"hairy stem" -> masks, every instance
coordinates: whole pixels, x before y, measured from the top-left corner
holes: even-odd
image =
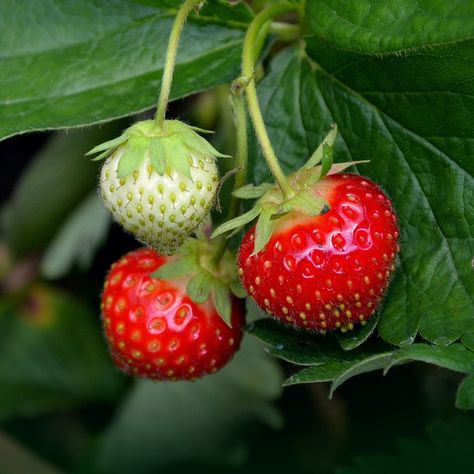
[[[279,22],[272,22],[270,26],[270,33],[277,34],[279,41],[290,42],[296,41],[300,37],[301,33],[299,25],[287,23]]]
[[[203,0],[185,0],[178,11],[170,34],[164,67],[160,94],[157,106],[157,110],[155,116],[155,123],[158,128],[162,128],[164,122],[170,94],[177,53],[179,42],[183,28],[188,16],[193,9],[203,2]]]
[[[242,86],[237,81],[232,84],[231,90],[232,94],[231,99],[233,107],[236,135],[236,153],[235,158],[238,171],[235,175],[233,189],[235,190],[245,185],[247,168],[248,152],[247,118]],[[217,266],[225,253],[227,246],[227,236],[223,235],[218,238],[215,249],[213,260],[214,265]],[[234,218],[239,214],[240,208],[240,199],[232,195],[228,211],[226,220],[230,220]]]
[[[271,19],[279,15],[297,10],[297,5],[286,2],[273,5],[259,13],[252,21],[247,31],[244,41],[242,59],[242,79],[247,82],[245,89],[246,91],[248,108],[258,140],[264,156],[271,172],[285,199],[289,198],[293,195],[293,191],[286,177],[281,168],[270,141],[259,105],[254,76],[255,60],[257,55],[254,47],[263,45],[261,31]]]

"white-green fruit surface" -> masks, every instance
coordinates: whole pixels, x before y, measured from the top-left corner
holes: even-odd
[[[204,158],[190,154],[189,161],[192,180],[174,170],[169,170],[161,176],[152,166],[147,151],[145,157],[134,171],[125,177],[119,178],[117,169],[120,158],[124,152],[124,146],[120,146],[112,155],[107,158],[101,170],[100,185],[102,199],[116,221],[143,243],[154,248],[160,253],[169,255],[175,252],[192,233],[207,215],[214,201],[218,183],[218,171],[213,158]]]

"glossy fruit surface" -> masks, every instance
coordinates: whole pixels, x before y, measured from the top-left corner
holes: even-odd
[[[158,380],[191,380],[216,371],[225,365],[239,348],[242,335],[241,329],[244,322],[243,301],[233,298],[231,319],[232,327],[228,326],[217,313],[211,299],[202,304],[195,304],[186,293],[186,285],[190,279],[183,278],[170,280],[152,278],[150,274],[169,260],[150,249],[142,248],[127,254],[114,264],[107,277],[102,297],[103,324],[110,351],[117,366],[128,374]]]
[[[260,307],[281,321],[294,326],[323,331],[338,328],[344,331],[353,328],[355,323],[365,323],[377,310],[395,267],[399,233],[396,217],[390,201],[378,185],[364,177],[348,174],[335,174],[327,177],[315,185],[315,189],[328,201],[331,210],[315,217],[294,213],[279,219],[271,238],[263,250],[252,256],[254,244],[255,226],[246,233],[240,247],[238,259],[241,280],[248,293]]]

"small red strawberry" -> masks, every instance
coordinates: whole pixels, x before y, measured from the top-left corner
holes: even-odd
[[[117,366],[128,374],[158,380],[192,380],[221,369],[239,348],[244,320],[243,300],[231,297],[230,326],[219,315],[213,300],[209,299],[202,303],[194,303],[185,291],[191,277],[182,276],[175,278],[152,278],[151,273],[175,260],[175,257],[165,257],[148,248],[141,248],[126,255],[113,265],[106,279],[102,300],[103,324],[112,356]]]
[[[255,253],[255,226],[247,232],[241,244],[238,257],[239,273],[243,284],[249,294],[261,308],[283,322],[294,326],[323,331],[338,328],[344,331],[352,329],[355,323],[365,323],[375,312],[389,283],[391,273],[395,270],[395,258],[399,249],[397,220],[390,201],[378,185],[366,178],[350,174],[332,174],[311,185],[310,191],[323,197],[329,206],[328,212],[313,216],[293,211],[275,220],[270,237],[262,249]]]

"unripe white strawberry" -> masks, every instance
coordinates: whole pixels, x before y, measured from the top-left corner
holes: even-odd
[[[181,246],[208,214],[214,202],[218,183],[218,173],[215,161],[216,157],[221,155],[189,126],[179,121],[166,121],[162,129],[157,130],[153,121],[149,120],[133,125],[119,138],[98,146],[88,153],[104,151],[97,159],[106,158],[100,177],[100,192],[105,205],[121,225],[141,242],[156,249],[161,254],[171,255]]]

